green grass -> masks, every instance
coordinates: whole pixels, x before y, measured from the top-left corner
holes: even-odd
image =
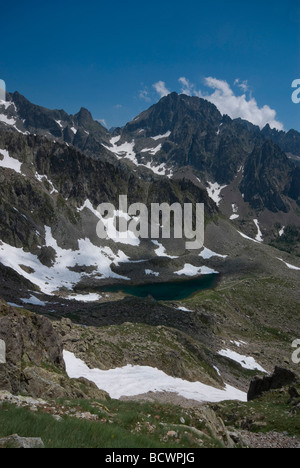
[[[196,448],[200,446],[195,438],[185,430],[180,428],[180,417],[183,413],[186,425],[191,423],[199,429],[203,429],[203,425],[197,419],[189,416],[181,409],[173,406],[145,403],[112,401],[105,402],[105,406],[90,402],[80,400],[71,402],[59,402],[66,408],[80,408],[79,412],[88,411],[98,415],[100,420],[94,421],[82,420],[65,415],[61,421],[56,421],[52,415],[41,411],[33,412],[26,408],[19,408],[11,404],[4,403],[0,407],[0,438],[16,433],[22,437],[40,437],[43,441],[46,448]],[[165,438],[167,433],[173,425],[178,426],[178,440]],[[209,441],[210,445],[215,443],[214,441]],[[166,426],[161,425],[162,421]],[[216,446],[220,444],[216,442]]]
[[[66,417],[61,421],[56,421],[52,415],[40,413],[34,413],[26,409],[6,405],[0,409],[0,435],[3,437],[16,433],[22,437],[41,437],[44,443],[46,448],[143,448],[153,448],[157,446],[157,441],[151,441],[147,436],[133,434],[124,428],[114,424],[102,424],[96,421],[89,421],[81,420],[71,417]],[[158,445],[163,448],[163,443]]]
[[[207,448],[222,448],[222,442],[213,438],[201,415],[201,409],[193,408],[186,409],[167,404],[153,403],[124,402],[115,400],[105,402],[81,400],[68,401],[64,400],[49,403],[48,408],[52,405],[65,412],[61,421],[56,421],[52,415],[40,409],[36,412],[31,411],[27,408],[20,408],[8,403],[0,404],[0,438],[8,436],[15,433],[22,437],[40,437],[43,441],[46,448],[152,448],[197,448],[201,446]],[[270,392],[260,399],[249,403],[233,402],[225,402],[209,405],[229,428],[246,429],[255,433],[260,432],[265,433],[274,431],[292,436],[300,437],[300,408],[291,403],[287,389]],[[72,410],[80,412],[89,412],[98,416],[99,420],[95,421],[81,420],[66,414]],[[201,440],[188,427],[194,428],[203,433]],[[166,437],[169,430],[178,432],[176,438]]]
[[[290,436],[295,436],[300,438],[300,408],[292,405],[287,391],[277,390],[265,394],[261,399],[248,403],[240,403],[226,402],[221,404],[217,410],[217,414],[223,419],[226,424],[242,429],[245,423],[249,431],[256,433],[260,432],[265,433],[273,431],[280,433],[285,433]]]

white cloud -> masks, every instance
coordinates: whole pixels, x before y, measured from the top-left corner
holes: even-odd
[[[235,93],[229,84],[225,80],[221,80],[211,77],[205,77],[205,85],[214,91],[205,93],[197,89],[195,85],[186,78],[182,76],[178,80],[181,86],[181,93],[190,96],[197,96],[205,99],[213,103],[223,115],[228,114],[232,119],[241,118],[250,122],[258,126],[262,129],[268,124],[273,128],[280,130],[284,130],[284,125],[276,119],[276,111],[267,105],[260,107],[249,89],[249,85],[247,80],[242,81],[238,78],[234,81],[234,85],[242,90],[244,94]],[[152,85],[161,98],[171,93],[167,88],[165,82],[160,81]]]
[[[242,83],[238,77],[234,82],[234,85],[239,87],[245,92],[247,92],[249,88],[248,83],[247,79],[246,81],[245,79]]]
[[[260,108],[255,98],[251,97],[247,98],[247,94],[235,95],[228,83],[225,81],[210,77],[206,77],[205,82],[206,86],[207,86],[215,91],[211,94],[206,94],[198,93],[197,95],[215,104],[222,114],[226,114],[233,118],[242,118],[258,126],[262,129],[265,125],[269,124],[271,128],[274,128],[278,130],[283,130],[284,128],[283,124],[276,119],[276,110],[271,109],[267,104]],[[242,83],[237,79],[235,83],[244,90],[248,89],[248,85],[246,81]]]
[[[146,88],[142,90],[140,90],[139,94],[139,98],[146,101],[146,102],[150,102],[151,100],[150,95],[149,97],[149,92],[147,88]]]
[[[180,82],[182,86],[181,90],[182,94],[184,94],[190,96],[197,94],[195,87],[187,78],[183,77],[180,77],[178,81]]]
[[[154,88],[161,98],[162,98],[170,94],[170,92],[166,87],[165,82],[161,81],[156,82],[158,83],[153,84],[153,86]]]

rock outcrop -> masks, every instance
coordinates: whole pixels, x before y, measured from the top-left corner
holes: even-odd
[[[0,340],[4,343],[1,350],[5,350],[5,356],[0,354],[4,359],[0,359],[0,390],[5,390],[15,394],[29,395],[35,398],[81,398],[90,397],[102,399],[107,399],[107,394],[99,389],[92,383],[82,379],[76,381],[69,379],[65,371],[65,366],[63,358],[63,345],[58,333],[54,329],[49,319],[24,310],[15,309],[0,301]]]
[[[260,397],[265,393],[271,390],[279,389],[292,384],[296,382],[297,378],[293,372],[283,368],[275,367],[275,370],[272,376],[261,378],[256,377],[250,384],[248,395],[248,401],[252,401]]]

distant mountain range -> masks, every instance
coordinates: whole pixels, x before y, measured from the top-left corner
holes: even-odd
[[[98,122],[94,121],[89,111],[83,108],[74,117],[61,110],[50,110],[31,103],[17,92],[8,95],[8,102],[0,102],[0,166],[1,176],[0,195],[0,239],[5,245],[0,252],[0,262],[37,286],[41,283],[43,292],[58,291],[62,288],[70,289],[89,278],[89,285],[96,281],[149,280],[152,276],[145,272],[154,272],[159,279],[169,279],[193,261],[192,253],[184,252],[183,244],[165,241],[157,242],[136,240],[122,245],[109,238],[103,243],[97,238],[95,229],[99,216],[95,209],[102,202],[118,203],[119,194],[128,194],[129,203],[142,202],[149,206],[154,202],[205,202],[207,226],[214,226],[214,237],[227,247],[218,253],[231,256],[234,251],[231,238],[238,232],[262,244],[273,244],[289,252],[299,253],[300,199],[300,134],[292,130],[287,133],[273,130],[268,126],[262,130],[248,122],[223,116],[214,105],[200,98],[172,93],[125,125],[110,132]],[[93,246],[102,249],[98,261],[92,262],[92,253],[83,260],[84,252]],[[219,258],[216,271],[230,271],[233,267]],[[48,288],[44,267],[53,269],[50,281],[61,278]],[[214,272],[216,263],[209,258],[204,264]],[[141,259],[146,263],[142,277],[137,262]],[[38,261],[40,272],[30,264]],[[69,272],[65,280],[62,273],[65,268]],[[59,259],[65,256],[69,261],[59,263]],[[216,219],[225,223],[221,228]],[[7,260],[8,251],[13,259]],[[29,254],[23,255],[20,248]]]
[[[0,103],[0,314],[1,324],[0,337],[7,345],[7,363],[0,370],[2,388],[38,396],[45,394],[73,397],[83,395],[61,379],[62,361],[62,345],[93,368],[109,369],[129,365],[151,366],[175,377],[206,383],[216,389],[225,389],[225,381],[244,391],[249,388],[249,380],[261,369],[271,372],[275,364],[284,365],[290,362],[291,344],[299,335],[300,208],[300,134],[295,131],[279,132],[267,126],[262,130],[248,122],[223,116],[214,105],[202,99],[172,93],[122,127],[109,131],[93,118],[88,110],[82,109],[75,115],[34,105],[18,93],[8,94],[8,101]],[[198,250],[186,250],[185,239],[140,239],[129,229],[127,238],[115,239],[115,225],[108,224],[106,240],[98,238],[96,228],[101,216],[96,207],[103,202],[114,203],[115,217],[133,221],[134,217],[118,209],[119,195],[127,195],[129,204],[141,201],[150,209],[152,203],[205,203],[205,246]],[[139,298],[125,295],[124,284],[131,286],[131,291],[141,286],[148,291],[148,287],[172,287],[176,293],[184,291],[187,285],[180,280],[197,281],[196,295],[183,300],[176,298],[159,302],[152,297]],[[28,314],[28,309],[51,320],[60,337],[49,329],[49,323]],[[211,274],[208,279],[213,288],[199,291],[198,281]],[[59,372],[47,373],[54,362],[59,365]],[[20,358],[15,362],[16,346],[20,347]],[[56,340],[61,348],[52,351]],[[54,374],[65,390],[55,383]]]

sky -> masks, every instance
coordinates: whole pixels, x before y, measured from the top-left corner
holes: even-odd
[[[29,0],[1,3],[1,34],[0,79],[4,80],[8,92],[18,91],[33,103],[52,109],[62,109],[71,114],[77,113],[81,107],[88,108],[94,117],[108,127],[121,126],[155,103],[163,96],[173,91],[203,97],[216,104],[220,111],[234,118],[242,117],[262,127],[268,122],[273,128],[288,130],[292,128],[300,131],[300,105],[292,102],[292,82],[300,77],[300,0],[271,0],[244,2],[233,0],[208,2],[189,0],[154,0],[150,2],[133,0],[97,1],[83,1],[71,0],[43,2]]]

